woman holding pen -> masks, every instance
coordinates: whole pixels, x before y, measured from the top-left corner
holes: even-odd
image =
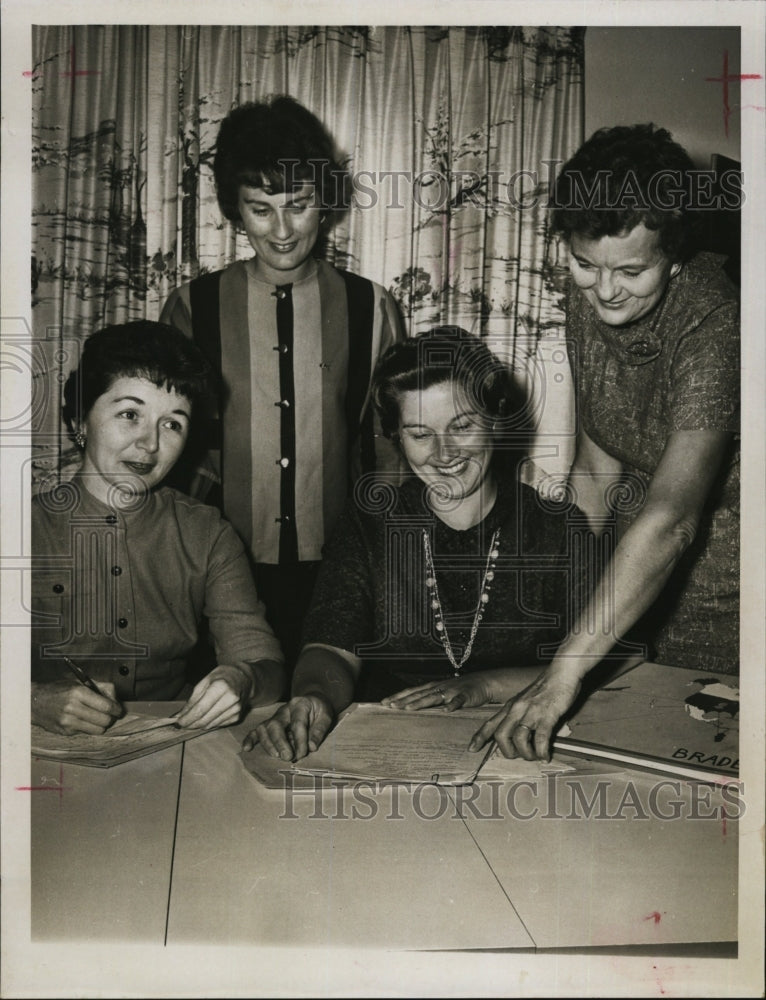
[[[65,386],[64,418],[82,452],[82,465],[75,478],[33,498],[32,651],[32,722],[56,733],[102,733],[122,712],[122,700],[187,700],[176,721],[182,727],[210,728],[234,723],[248,704],[274,702],[282,694],[283,652],[263,616],[242,544],[231,527],[216,510],[161,485],[185,447],[195,411],[209,393],[210,370],[195,345],[179,331],[155,322],[141,321],[103,329],[87,339],[80,363]],[[189,664],[206,628],[218,664],[194,685]]]

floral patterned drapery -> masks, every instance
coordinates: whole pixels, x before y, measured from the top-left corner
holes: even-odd
[[[211,162],[219,122],[235,105],[276,93],[290,93],[322,118],[348,161],[357,186],[353,205],[332,231],[324,251],[329,261],[383,283],[396,296],[410,334],[438,323],[454,323],[484,334],[527,378],[539,339],[551,346],[563,325],[561,295],[547,237],[545,197],[553,166],[568,157],[582,140],[583,29],[547,27],[40,26],[33,28],[33,311],[35,334],[43,344],[47,379],[56,388],[76,359],[77,343],[104,323],[158,316],[162,302],[178,283],[252,253],[245,239],[223,220],[216,201]],[[72,453],[60,450],[56,407],[50,407],[38,431],[36,467],[56,472]],[[537,390],[554,384],[549,371],[539,372],[532,380]]]

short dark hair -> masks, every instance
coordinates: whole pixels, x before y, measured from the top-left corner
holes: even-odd
[[[569,242],[575,233],[591,240],[628,232],[642,222],[647,229],[659,231],[661,249],[671,261],[686,261],[696,252],[698,222],[694,209],[694,193],[690,181],[693,164],[687,152],[673,140],[670,132],[649,123],[598,129],[562,167],[554,185],[552,201],[552,229]]]
[[[397,439],[400,420],[400,397],[402,393],[415,390],[423,391],[434,385],[450,382],[457,384],[481,413],[491,420],[512,416],[518,408],[518,395],[514,387],[508,367],[495,356],[481,339],[456,326],[440,326],[396,344],[387,350],[376,366],[373,382],[373,400],[380,417],[382,430],[386,437]]]
[[[241,222],[238,204],[240,185],[260,187],[270,193],[280,193],[306,181],[315,183],[322,208],[330,210],[347,207],[348,173],[337,160],[333,139],[318,118],[300,103],[288,96],[280,95],[258,102],[246,103],[231,111],[222,123],[217,137],[214,170],[219,205],[225,217],[234,222]]]
[[[106,392],[116,380],[122,377],[144,378],[158,386],[164,386],[187,398],[195,409],[198,404],[209,401],[213,388],[213,373],[200,351],[192,341],[174,327],[148,320],[140,320],[124,324],[108,326],[94,333],[85,341],[79,365],[68,377],[64,390],[63,417],[71,433],[75,434],[98,398]]]

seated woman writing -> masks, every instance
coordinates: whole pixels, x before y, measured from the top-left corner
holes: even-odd
[[[86,340],[80,364],[65,386],[64,418],[83,454],[81,470],[72,480],[34,498],[32,506],[33,555],[32,722],[56,733],[102,733],[122,712],[122,700],[170,700],[189,697],[176,720],[181,727],[209,728],[234,723],[248,703],[271,703],[281,696],[284,684],[282,651],[264,617],[241,542],[216,510],[160,485],[184,449],[194,411],[209,391],[210,370],[196,347],[182,333],[156,322],[142,321],[102,329]],[[218,665],[191,689],[187,666],[206,618]],[[100,694],[73,675],[79,666],[95,682]]]
[[[304,630],[304,646],[294,674],[291,700],[245,738],[245,750],[260,742],[269,755],[295,760],[319,746],[337,715],[353,700],[380,700],[399,707],[444,706],[449,709],[505,700],[519,689],[518,666],[539,667],[552,657],[589,588],[586,560],[588,529],[584,517],[573,506],[541,500],[534,490],[518,482],[513,456],[525,434],[508,371],[480,340],[458,328],[443,327],[391,347],[378,365],[372,390],[384,433],[396,441],[412,473],[400,488],[362,479],[327,549]]]

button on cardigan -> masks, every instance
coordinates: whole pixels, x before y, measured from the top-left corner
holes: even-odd
[[[377,358],[402,335],[393,297],[380,285],[317,260],[310,274],[300,281],[277,287],[257,278],[253,258],[203,276],[173,291],[164,306],[161,319],[193,337],[224,382],[218,425],[211,429],[210,449],[188,481],[175,481],[184,491],[210,503],[222,487],[221,507],[257,563],[280,564],[320,560],[323,546],[342,510],[351,485],[363,471],[399,469],[399,458],[390,444],[374,430],[368,389]]]
[[[32,680],[48,681],[71,676],[59,657],[63,654],[81,664],[94,679],[114,682],[118,699],[175,699],[186,682],[187,660],[197,642],[203,618],[207,619],[218,663],[239,666],[262,659],[283,660],[280,647],[265,619],[241,541],[218,511],[165,487],[146,495],[131,512],[107,507],[89,493],[78,478],[34,498],[32,504]]]

